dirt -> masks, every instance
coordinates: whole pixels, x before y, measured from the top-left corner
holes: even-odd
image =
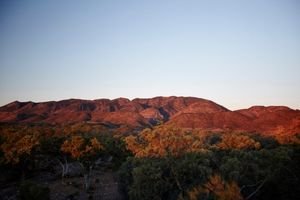
[[[90,200],[88,199],[97,200],[122,200],[124,199],[119,189],[119,184],[117,174],[116,172],[109,170],[94,170],[92,174],[91,182],[91,186],[89,191],[84,190],[84,177],[77,177],[65,178],[63,182],[61,179],[51,180],[47,180],[40,177],[40,181],[35,178],[28,179],[29,181],[33,181],[38,184],[48,187],[50,190],[50,200]],[[0,199],[6,199],[12,200],[17,199],[17,193],[18,188],[15,183],[11,185],[0,189]]]
[[[53,200],[64,200],[69,199],[80,200],[91,199],[96,200],[94,199],[105,200],[123,200],[122,195],[119,191],[119,182],[118,184],[116,173],[111,171],[102,172],[100,171],[94,171],[92,176],[91,183],[91,188],[87,193],[84,189],[84,184],[83,177],[70,178],[66,179],[63,184],[61,180],[58,180],[48,184],[51,194],[50,199]]]

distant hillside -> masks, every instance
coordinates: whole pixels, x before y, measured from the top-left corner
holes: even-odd
[[[21,123],[42,123],[56,124],[84,122],[106,124],[111,127],[125,125],[129,127],[136,128],[149,127],[164,123],[169,124],[174,124],[179,127],[188,128],[196,128],[204,130],[208,130],[229,131],[227,130],[258,132],[268,134],[275,134],[279,133],[292,134],[300,133],[300,111],[281,106],[271,106],[267,107],[261,106],[256,106],[246,109],[231,111],[226,108],[211,101],[204,99],[192,97],[178,97],[173,96],[169,97],[157,97],[145,99],[135,99],[131,101],[125,98],[120,98],[112,100],[107,99],[89,100],[72,99],[59,101],[54,101],[38,103],[30,102],[21,102],[15,101],[0,108],[0,122]]]

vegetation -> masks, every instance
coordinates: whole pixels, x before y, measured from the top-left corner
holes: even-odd
[[[49,189],[29,180],[36,173],[54,172],[56,166],[61,167],[60,171],[65,185],[69,184],[68,180],[71,164],[78,163],[82,168],[82,174],[84,178],[84,186],[77,185],[73,186],[86,191],[99,181],[92,182],[92,169],[97,170],[97,163],[103,166],[109,161],[110,165],[100,169],[103,173],[107,170],[118,171],[120,185],[124,195],[128,199],[148,200],[165,199],[174,200],[219,199],[223,200],[256,199],[298,199],[300,195],[300,157],[299,134],[294,135],[270,137],[252,133],[234,133],[202,132],[198,130],[179,129],[173,126],[160,125],[152,129],[146,129],[137,134],[126,136],[115,135],[97,126],[82,124],[59,126],[41,124],[37,125],[0,125],[0,164],[1,176],[0,183],[2,187],[10,183],[17,183],[20,199],[49,199]]]
[[[139,136],[130,136],[125,139],[128,149],[132,151],[135,157],[127,160],[122,167],[120,171],[120,176],[124,187],[129,199],[248,199],[297,199],[300,194],[300,189],[296,186],[299,184],[300,170],[298,165],[300,161],[299,153],[300,147],[295,143],[288,143],[284,145],[279,145],[275,138],[263,137],[259,137],[254,134],[236,133],[208,134],[192,131],[180,130],[173,127],[158,127],[157,129],[144,131]],[[276,187],[276,192],[270,189]]]
[[[80,163],[84,171],[84,175],[85,189],[88,190],[90,186],[90,181],[92,169],[95,162],[98,158],[99,154],[104,148],[102,144],[96,139],[98,138],[85,138],[81,136],[72,136],[70,140],[65,140],[61,147],[61,150],[63,153],[70,154],[72,159],[78,160]]]
[[[137,136],[132,135],[125,138],[125,141],[128,149],[137,157],[162,157],[170,155],[177,156],[190,152],[196,152],[203,151],[201,138],[198,134],[191,131],[185,131],[181,129],[174,127],[167,127],[161,126],[153,130],[147,128]]]

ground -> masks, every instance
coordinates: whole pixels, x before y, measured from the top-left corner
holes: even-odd
[[[50,200],[85,200],[89,199],[98,200],[121,200],[123,199],[122,195],[119,190],[119,184],[117,176],[117,173],[111,170],[98,170],[93,171],[92,175],[91,184],[91,190],[87,192],[84,189],[84,182],[83,177],[75,177],[65,178],[64,182],[60,179],[50,180],[52,179],[34,177],[36,178],[28,179],[31,181],[37,182],[42,185],[49,187],[50,191]],[[8,200],[16,199],[18,191],[15,183],[5,188],[2,188],[0,194],[0,199]]]

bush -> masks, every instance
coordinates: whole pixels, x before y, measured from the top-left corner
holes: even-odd
[[[177,199],[179,195],[183,195],[184,191],[193,186],[193,185],[205,183],[212,172],[210,168],[210,159],[211,155],[208,153],[190,153],[180,157],[150,158],[129,158],[122,166],[119,172],[122,189],[128,194],[129,199],[141,199],[145,200],[148,199]]]
[[[226,194],[234,191],[240,191],[244,198],[250,197],[253,199],[298,199],[300,192],[299,186],[300,168],[300,146],[281,146],[276,148],[270,149],[251,150],[245,149],[242,150],[236,149],[225,150],[215,149],[211,151],[200,153],[189,153],[179,157],[147,158],[130,158],[121,166],[120,173],[121,185],[127,194],[129,199],[138,199],[142,200],[149,199],[167,199],[165,200],[189,199],[189,193],[194,192],[198,198],[202,199],[217,198],[212,196],[215,192],[210,192],[208,196],[202,198],[201,194],[205,184],[209,183],[209,178],[214,174],[218,174],[220,179],[225,183],[221,188],[216,187],[216,194]],[[238,194],[237,192],[231,194]]]

